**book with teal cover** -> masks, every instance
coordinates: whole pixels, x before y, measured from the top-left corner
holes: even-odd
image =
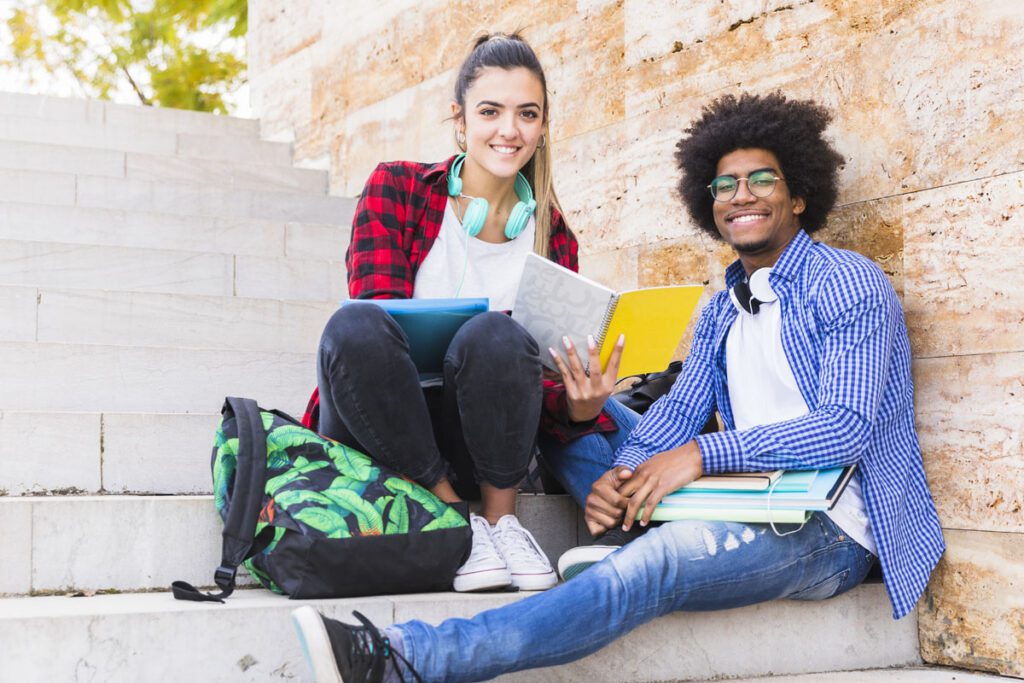
[[[381,299],[347,300],[342,303],[343,307],[353,305],[376,305],[387,311],[404,331],[409,342],[410,354],[422,380],[441,378],[443,371],[443,361],[448,348],[458,329],[472,317],[488,311],[489,303],[488,298],[456,298],[452,299]]]
[[[698,520],[747,523],[802,524],[808,520],[812,512],[805,510],[777,510],[730,508],[703,508],[669,507],[658,505],[652,515],[652,521]]]
[[[785,471],[775,487],[764,491],[693,491],[682,489],[665,496],[659,505],[668,507],[756,509],[769,509],[769,503],[772,510],[827,510],[832,508],[853,475],[857,465],[846,466],[812,471],[813,476],[803,471]],[[806,485],[806,490],[792,490],[802,488]]]
[[[819,470],[787,470],[775,488],[775,492],[804,492],[809,490],[817,477]]]

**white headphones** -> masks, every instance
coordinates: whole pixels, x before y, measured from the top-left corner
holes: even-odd
[[[730,298],[738,312],[756,315],[759,311],[761,304],[775,301],[779,298],[770,285],[769,278],[772,268],[760,268],[750,275],[749,279],[737,282],[729,292]]]

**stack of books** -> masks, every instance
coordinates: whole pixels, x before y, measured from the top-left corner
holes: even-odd
[[[799,524],[806,521],[814,511],[832,510],[855,472],[856,465],[828,469],[800,471],[793,470],[710,475],[702,477],[663,498],[652,514],[652,519],[658,521],[689,519],[751,523]]]

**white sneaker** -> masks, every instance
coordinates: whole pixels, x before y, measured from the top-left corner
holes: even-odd
[[[470,520],[472,531],[472,548],[470,556],[463,566],[458,569],[454,581],[454,591],[465,592],[500,589],[512,585],[513,580],[506,562],[496,549],[492,534],[492,528],[485,518],[471,513]]]
[[[558,573],[563,581],[568,581],[589,567],[603,560],[621,547],[612,545],[591,545],[575,547],[562,554],[558,561]]]
[[[521,526],[515,515],[504,515],[492,529],[492,537],[497,550],[504,559],[511,573],[512,585],[521,590],[536,591],[549,589],[557,583],[558,578],[548,559],[530,532]]]

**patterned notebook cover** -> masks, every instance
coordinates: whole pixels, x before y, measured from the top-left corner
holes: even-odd
[[[577,274],[545,258],[532,253],[527,258],[512,315],[538,342],[542,363],[552,370],[557,370],[547,351],[549,347],[565,355],[562,337],[569,336],[576,348],[583,366],[587,366],[587,335],[598,337],[609,308],[616,296],[613,290]]]

